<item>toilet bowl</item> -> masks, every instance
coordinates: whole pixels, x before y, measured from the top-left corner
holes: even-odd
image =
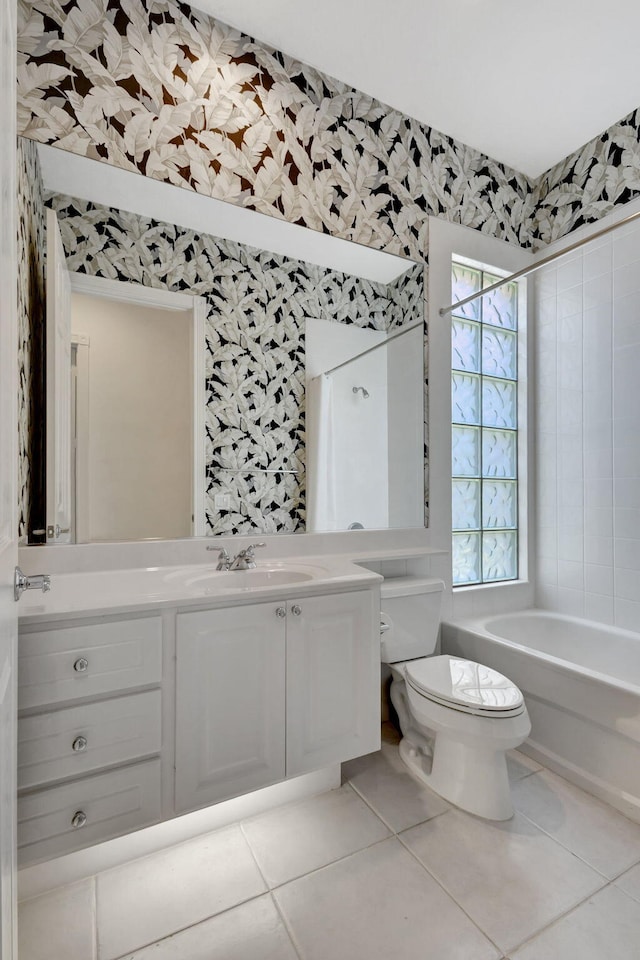
[[[391,698],[398,715],[403,736],[400,745],[400,755],[413,774],[446,800],[471,813],[492,820],[508,820],[513,814],[505,752],[520,745],[530,733],[530,723],[522,695],[518,689],[499,673],[474,662],[446,656],[420,659],[392,665]]]
[[[414,775],[445,799],[464,810],[491,820],[508,820],[513,814],[505,752],[520,745],[529,734],[531,727],[523,697],[519,689],[500,673],[481,664],[448,655],[433,656],[437,642],[440,602],[443,585],[441,581],[425,579],[409,582],[385,583],[382,587],[381,640],[382,660],[390,666],[392,676],[391,699],[398,715],[401,730],[400,757]]]

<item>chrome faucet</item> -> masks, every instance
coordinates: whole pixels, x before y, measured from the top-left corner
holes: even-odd
[[[225,547],[219,548],[212,546],[206,546],[207,551],[218,551],[218,561],[215,569],[218,571],[229,571],[231,563],[231,558]]]
[[[249,545],[235,556],[228,569],[232,571],[237,570],[246,570],[256,568],[256,563],[254,555],[254,548],[266,547],[266,543],[262,542]]]

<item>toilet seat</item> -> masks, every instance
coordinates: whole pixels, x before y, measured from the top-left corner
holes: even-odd
[[[524,699],[518,687],[497,671],[476,662],[444,655],[430,658],[422,658],[405,663],[405,679],[414,691],[430,701],[459,712],[496,719],[518,716],[525,711]]]

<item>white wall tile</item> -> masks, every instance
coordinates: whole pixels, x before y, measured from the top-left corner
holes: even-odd
[[[614,598],[610,596],[605,596],[588,593],[585,593],[584,602],[584,614],[585,618],[601,623],[611,625],[614,623]]]
[[[581,285],[583,278],[583,260],[581,252],[572,258],[563,258],[559,263],[557,270],[557,288],[558,294],[577,285]]]
[[[558,560],[554,558],[539,556],[537,559],[537,573],[538,583],[542,585],[557,585],[558,581]]]
[[[605,478],[593,478],[585,480],[584,489],[584,503],[586,508],[611,508],[613,505],[613,482],[612,478],[607,477]]]
[[[615,567],[615,592],[617,598],[635,601],[640,601],[640,570],[636,570],[628,568]]]
[[[585,562],[609,565],[613,564],[614,549],[612,536],[605,537],[590,535],[585,532],[584,553]]]
[[[613,596],[613,567],[609,565],[587,563],[585,566],[585,589],[587,593],[600,595]]]
[[[558,559],[558,586],[561,588],[568,588],[572,590],[580,591],[584,591],[584,564],[580,562]]]
[[[584,592],[580,590],[558,587],[557,590],[557,597],[556,608],[558,612],[571,616],[583,617],[584,613]]]
[[[614,297],[621,297],[640,292],[640,260],[637,260],[624,266],[614,270],[613,277],[613,289]]]
[[[624,599],[616,598],[614,607],[615,611],[615,625],[624,629],[628,629],[636,632],[640,632],[640,602]]]
[[[616,539],[615,546],[615,562],[616,568],[627,568],[636,570],[640,570],[640,541],[628,539],[621,537]],[[611,551],[613,558],[613,548]]]
[[[592,279],[585,279],[583,294],[583,301],[585,312],[591,308],[609,304],[612,297],[612,278],[609,272]]]
[[[635,229],[626,234],[622,229],[615,234],[613,241],[613,266],[617,269],[623,267],[640,259],[640,233]]]
[[[609,508],[592,508],[585,510],[584,517],[584,532],[586,537],[611,538],[613,535],[613,510]]]
[[[598,245],[589,246],[583,250],[583,276],[586,281],[607,273],[611,273],[612,267],[612,244],[610,238]]]

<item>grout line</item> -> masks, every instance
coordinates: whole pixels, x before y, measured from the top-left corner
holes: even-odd
[[[179,928],[157,939],[138,945],[115,957],[109,958],[105,960],[131,960],[140,952],[160,944],[203,924],[209,922],[230,912],[237,908],[247,904],[262,897],[268,896],[270,891],[266,890],[259,894],[245,898],[236,903],[213,914],[203,917],[195,922]]]
[[[393,834],[379,839],[362,847],[340,856],[335,859],[328,862],[289,879],[285,880],[270,887],[269,892],[274,892],[289,884],[294,883],[316,874],[352,857],[372,848],[395,838]]]
[[[98,960],[99,954],[98,920],[97,901],[97,875],[93,875],[90,879],[92,887],[92,917],[94,938],[94,956],[95,960]]]
[[[521,816],[547,837],[586,866],[608,883],[615,879],[610,877],[591,863],[583,856],[573,850],[555,836],[550,833],[534,820],[517,807],[515,808],[519,816]],[[623,870],[622,873],[636,865],[638,860]]]
[[[274,896],[272,891],[270,891],[269,895],[276,911],[278,914],[295,952],[298,960],[302,960],[302,948],[298,943],[291,926],[276,897]]]
[[[399,833],[424,823],[429,822],[439,816],[450,811],[451,807],[434,814],[406,827],[402,827],[400,831],[396,830],[392,826],[373,805],[367,798],[351,781],[345,781],[363,801],[367,806],[390,831],[393,836],[398,836]],[[426,785],[422,785],[425,789],[429,789]]]
[[[243,825],[243,821],[239,821],[238,824],[242,836],[249,850],[251,856],[265,885],[267,893],[271,888],[268,879],[263,871],[259,861],[251,843],[248,837],[245,833]]]
[[[513,953],[533,941],[545,932],[559,923],[594,897],[609,887],[613,885],[612,882],[608,882],[598,889],[580,900],[561,914],[551,920],[534,933],[516,945],[510,948],[509,953]]]
[[[398,840],[409,854],[436,883],[452,901],[465,915],[473,925],[482,935],[487,940],[494,946],[501,956],[504,956],[503,950],[479,924],[471,915],[468,911],[457,899],[447,887],[418,856],[407,844],[401,836],[397,836]]]

